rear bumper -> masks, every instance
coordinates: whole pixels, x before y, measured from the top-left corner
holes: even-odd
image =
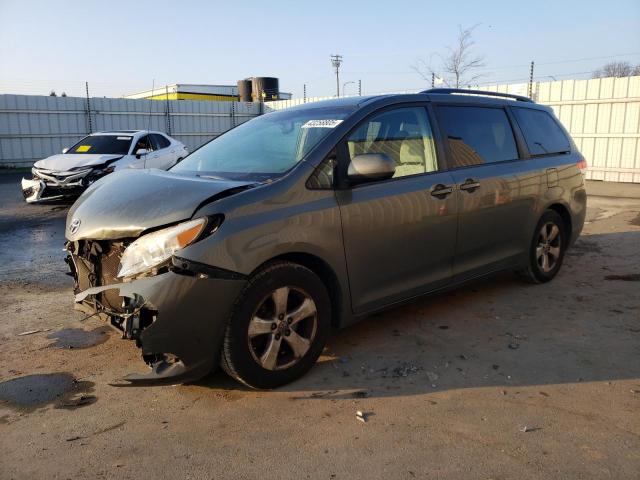
[[[132,383],[174,383],[197,380],[212,371],[217,365],[226,325],[236,298],[246,283],[244,279],[215,278],[190,275],[169,271],[162,274],[125,283],[90,288],[77,294],[75,300],[83,311],[95,303],[91,300],[104,291],[118,289],[120,297],[128,303],[134,312],[147,311],[154,320],[147,326],[133,325],[133,329],[140,329],[134,336],[145,360],[151,366],[151,370],[143,374],[130,374],[122,379]],[[136,313],[127,317],[125,330],[132,330],[131,322],[136,322]]]

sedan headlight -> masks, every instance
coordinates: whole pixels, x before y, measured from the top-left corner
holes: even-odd
[[[206,218],[201,218],[189,221],[142,236],[128,246],[125,250],[120,262],[118,277],[127,277],[145,272],[161,264],[170,258],[176,252],[194,242],[205,229],[207,222]]]

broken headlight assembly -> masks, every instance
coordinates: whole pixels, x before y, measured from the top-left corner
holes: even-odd
[[[96,167],[94,167],[92,171],[87,175],[86,180],[86,186],[90,185],[99,179],[106,175],[115,171],[115,165],[111,164],[114,162],[110,162],[106,164]]]
[[[175,253],[198,240],[215,232],[221,223],[222,216],[210,218],[205,217],[185,222],[144,235],[137,239],[126,248],[122,256],[117,277],[122,278],[131,277],[148,272],[168,261]]]

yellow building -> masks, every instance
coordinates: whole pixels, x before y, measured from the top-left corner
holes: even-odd
[[[238,101],[238,90],[236,86],[222,85],[177,84],[172,84],[133,94],[127,95],[124,98],[135,99],[172,100],[196,100],[200,101],[204,100],[213,101]]]
[[[133,99],[174,100],[218,101],[238,101],[238,88],[234,85],[214,85],[192,84],[172,84],[137,93],[123,96],[124,98]],[[278,94],[280,99],[290,99],[292,94],[283,92]]]

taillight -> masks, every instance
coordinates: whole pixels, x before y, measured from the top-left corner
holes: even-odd
[[[583,158],[582,158],[577,162],[577,166],[580,170],[582,174],[585,174],[587,169],[587,163],[585,159]]]

